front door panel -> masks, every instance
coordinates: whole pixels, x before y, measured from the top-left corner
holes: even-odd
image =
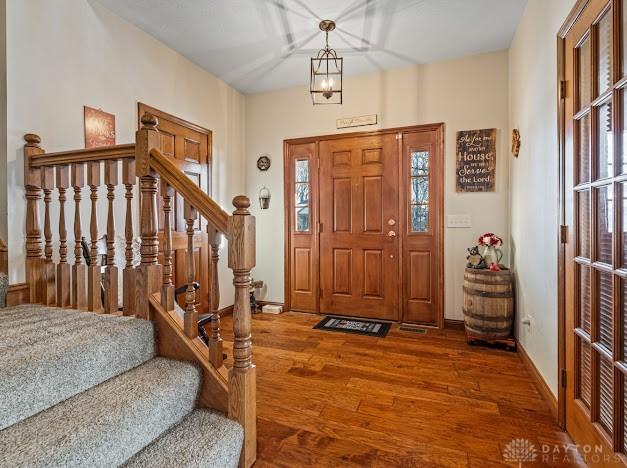
[[[399,220],[399,179],[398,146],[395,134],[359,137],[321,141],[319,145],[320,177],[320,312],[398,320],[399,260],[398,224]]]

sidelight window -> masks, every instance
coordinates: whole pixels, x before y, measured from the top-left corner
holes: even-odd
[[[411,158],[410,185],[410,223],[412,232],[427,232],[429,227],[429,151],[411,151]]]
[[[309,166],[309,159],[295,160],[295,232],[306,232],[310,230],[310,189]]]

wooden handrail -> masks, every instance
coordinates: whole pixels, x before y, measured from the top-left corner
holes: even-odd
[[[192,206],[212,225],[219,231],[228,236],[228,226],[229,214],[223,209],[198,186],[186,177],[181,177],[181,170],[166,157],[155,147],[150,150],[149,166],[154,171],[188,203]]]
[[[43,167],[50,167],[59,165],[97,161],[115,160],[135,157],[135,143],[117,145],[59,152],[34,155],[30,157],[30,167],[34,168]]]

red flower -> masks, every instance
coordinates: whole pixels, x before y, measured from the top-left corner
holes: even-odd
[[[494,233],[488,232],[479,237],[478,242],[480,245],[493,246],[498,246],[502,245],[503,241],[501,237],[495,235]]]

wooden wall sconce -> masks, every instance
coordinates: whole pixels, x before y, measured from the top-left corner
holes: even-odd
[[[519,154],[520,146],[520,133],[518,129],[513,129],[512,134],[512,148],[511,150],[514,157],[518,158]]]

